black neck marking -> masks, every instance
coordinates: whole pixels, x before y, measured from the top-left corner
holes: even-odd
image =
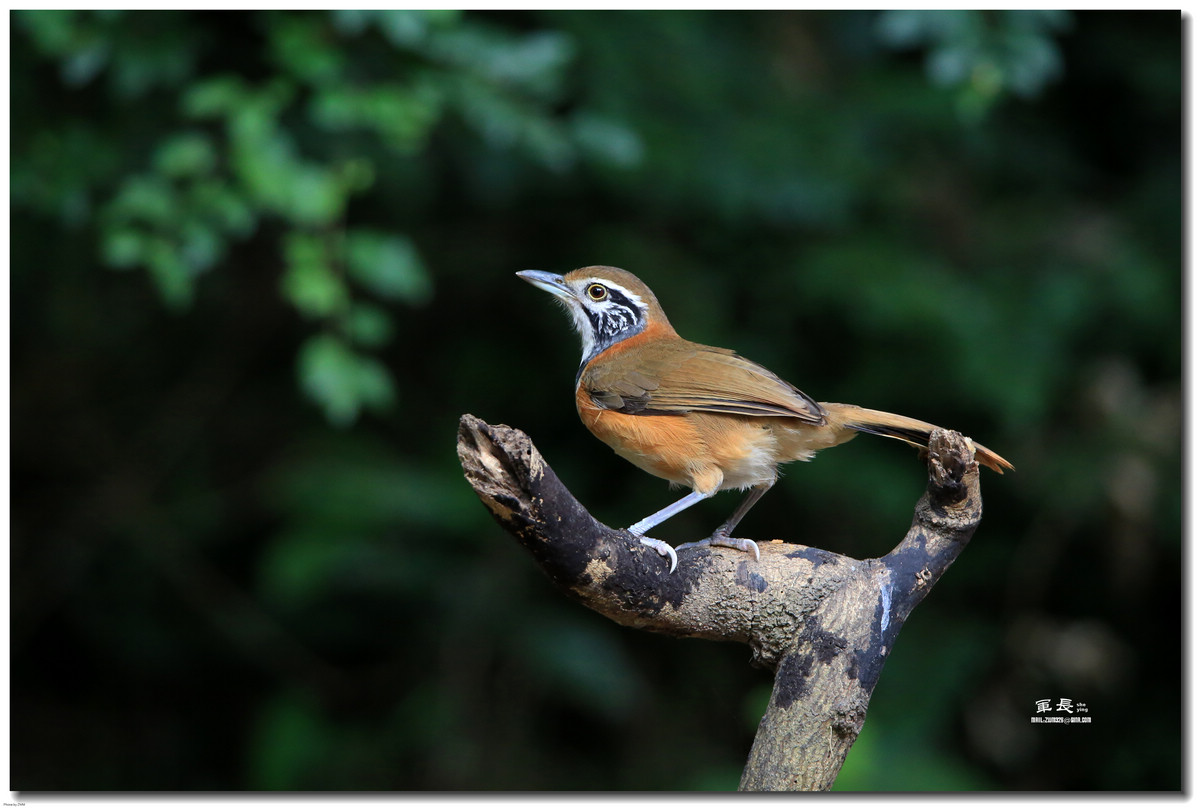
[[[590,349],[582,360],[577,377],[577,383],[585,365],[605,350],[618,343],[643,331],[646,324],[644,308],[632,300],[619,288],[609,287],[609,297],[604,301],[602,306],[584,308],[590,324],[592,340]]]

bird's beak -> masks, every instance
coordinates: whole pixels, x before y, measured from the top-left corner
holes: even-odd
[[[539,288],[548,292],[565,301],[573,300],[575,296],[571,289],[567,286],[562,276],[544,271],[532,270],[524,270],[516,273],[517,276]]]

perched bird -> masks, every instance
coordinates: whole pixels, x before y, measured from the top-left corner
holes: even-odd
[[[935,425],[907,417],[845,404],[818,402],[767,369],[729,350],[686,341],[676,333],[652,291],[632,273],[609,266],[589,266],[561,275],[535,270],[518,271],[517,276],[555,296],[566,307],[582,340],[583,355],[576,378],[576,408],[586,427],[619,455],[649,473],[692,490],[689,494],[627,529],[670,561],[672,573],[677,565],[676,550],[705,546],[724,546],[758,554],[756,542],[731,536],[739,521],[777,480],[779,464],[811,458],[816,452],[845,442],[862,432],[895,438],[917,447],[926,447]],[[700,501],[726,489],[750,490],[735,511],[710,537],[675,547],[645,535],[655,526]],[[993,451],[975,443],[975,460],[999,473],[1013,465]]]

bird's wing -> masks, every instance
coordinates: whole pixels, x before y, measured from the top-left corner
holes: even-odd
[[[816,424],[824,422],[824,411],[816,401],[763,367],[727,350],[682,341],[674,346],[624,352],[616,357],[603,358],[585,370],[580,380],[598,407],[630,414],[682,413],[699,411],[759,416],[777,416],[795,418]]]

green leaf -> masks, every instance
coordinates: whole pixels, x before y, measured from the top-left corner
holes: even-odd
[[[351,89],[340,87],[315,94],[310,107],[310,115],[317,124],[329,130],[342,131],[360,127],[373,130],[392,148],[405,152],[410,152],[422,146],[441,115],[442,94],[435,84],[428,82],[419,82],[412,86],[393,83],[382,84],[362,89]]]
[[[932,82],[937,85],[948,86],[967,81],[972,70],[979,63],[979,56],[976,48],[969,44],[956,44],[935,49],[931,52],[927,61],[927,71]]]
[[[378,19],[380,28],[388,39],[397,46],[411,46],[424,38],[427,30],[427,19],[424,13],[418,10],[388,10],[380,12]]]
[[[256,216],[251,204],[240,191],[224,179],[209,178],[198,182],[192,187],[191,200],[199,214],[214,222],[223,230],[238,236],[248,236],[254,229],[256,222]]]
[[[377,348],[386,344],[392,338],[393,328],[391,316],[381,308],[365,303],[354,303],[342,319],[341,327],[350,340],[361,346]]]
[[[93,80],[109,63],[110,52],[106,44],[102,42],[97,42],[90,46],[79,50],[71,54],[62,64],[62,76],[65,83],[74,86],[84,86]]]
[[[78,25],[79,12],[71,10],[27,9],[12,12],[13,20],[21,24],[42,52],[51,55],[60,56],[79,46],[80,35]]]
[[[183,95],[182,106],[185,115],[194,118],[208,118],[226,115],[244,102],[246,92],[245,81],[237,76],[225,75],[198,82]]]
[[[105,263],[111,267],[122,269],[127,269],[140,265],[145,259],[144,235],[138,230],[127,227],[114,227],[105,230],[102,243],[102,254]]]
[[[121,187],[110,204],[110,211],[120,219],[135,220],[154,224],[169,229],[179,216],[180,205],[177,191],[162,177],[155,175],[131,176]]]
[[[210,173],[217,163],[216,152],[208,136],[197,132],[188,132],[176,135],[165,140],[156,151],[154,157],[154,165],[158,172],[166,176],[179,178]]]
[[[198,220],[192,220],[182,224],[179,235],[181,240],[179,250],[182,259],[190,269],[193,275],[209,269],[221,259],[225,251],[226,241],[224,237],[206,223]]]
[[[395,390],[391,374],[383,364],[372,358],[356,354],[356,372],[359,398],[362,405],[372,410],[381,411],[393,404],[395,397]]]
[[[571,127],[576,140],[584,150],[599,160],[614,166],[625,168],[631,168],[642,163],[645,151],[642,141],[635,131],[626,126],[604,117],[588,114],[580,114],[571,119]]]
[[[506,91],[514,89],[543,98],[556,96],[566,67],[574,56],[575,48],[572,38],[563,32],[553,31],[532,32],[520,37],[506,36],[488,28],[463,26],[453,29],[439,36],[430,38],[428,51],[440,61],[466,68],[489,84]]]
[[[164,239],[156,239],[148,243],[147,259],[151,277],[158,289],[160,296],[169,308],[178,311],[190,304],[193,292],[193,278],[186,263],[175,246]]]
[[[338,426],[346,426],[356,420],[360,407],[356,384],[353,353],[338,339],[328,335],[318,335],[309,339],[301,349],[298,360],[300,381],[302,388],[308,396],[324,409],[328,420]]]
[[[281,283],[283,293],[293,305],[304,315],[315,318],[326,317],[344,310],[349,303],[349,294],[344,282],[332,269],[324,242],[319,236],[300,232],[293,232],[286,237],[285,250],[287,269]]]
[[[370,159],[363,157],[356,157],[347,159],[339,163],[336,169],[342,187],[350,194],[368,189],[375,183],[375,167]]]
[[[318,164],[294,164],[283,178],[286,195],[278,195],[275,201],[284,203],[278,206],[280,211],[297,223],[317,226],[329,224],[342,217],[348,197],[347,191],[337,171]]]
[[[316,17],[305,15],[284,15],[272,18],[268,41],[271,53],[276,62],[297,78],[313,83],[334,82],[339,79],[344,66],[345,53],[333,44],[327,35],[324,21]]]
[[[380,297],[389,300],[401,300],[413,305],[423,305],[432,298],[432,283],[412,241],[406,237],[361,229],[348,232],[345,242],[347,269],[354,279]]]
[[[381,410],[391,405],[394,400],[394,388],[390,374],[378,361],[356,353],[339,338],[326,334],[311,337],[301,349],[298,360],[298,369],[301,386],[307,395],[323,409],[329,422],[337,427],[347,427],[355,421],[363,408]]]
[[[456,19],[459,12],[455,10],[380,10],[373,13],[379,27],[385,36],[397,47],[410,48],[422,41],[433,28]]]

